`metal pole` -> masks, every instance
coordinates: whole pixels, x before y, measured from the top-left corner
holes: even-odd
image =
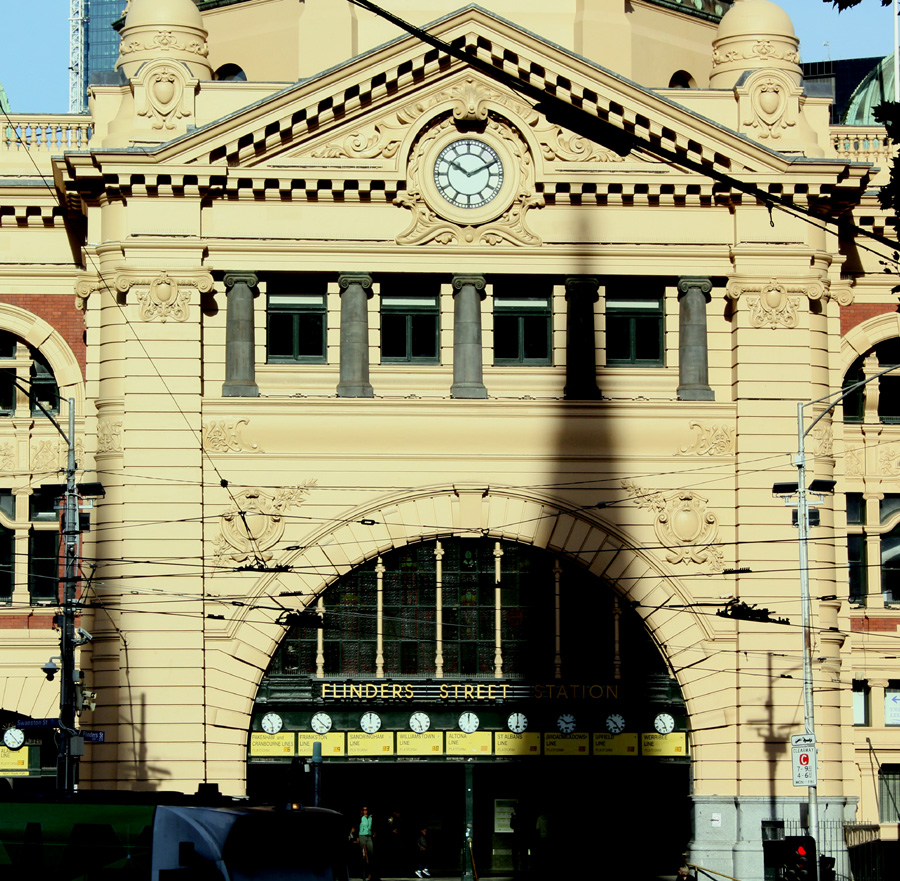
[[[898,44],[900,44],[900,21],[898,21],[898,0],[893,0],[893,41],[894,85],[894,103],[900,103],[900,55],[898,55]]]
[[[311,761],[313,770],[313,806],[317,807],[321,805],[321,775],[323,759],[322,758],[322,744],[320,740],[313,743],[313,752]]]
[[[797,406],[798,419],[798,452],[795,462],[798,472],[798,512],[799,558],[801,593],[801,610],[803,649],[803,678],[804,722],[805,734],[815,736],[815,728],[813,692],[811,610],[809,582],[808,547],[809,530],[808,515],[809,509],[806,485],[805,437],[803,412],[805,404],[799,402]],[[809,833],[815,842],[817,855],[819,851],[817,786],[808,786],[809,815]]]
[[[83,750],[80,746],[83,742],[75,730],[76,696],[75,635],[75,616],[78,543],[79,533],[79,515],[76,483],[75,438],[75,401],[72,397],[68,401],[68,434],[66,438],[68,450],[66,474],[67,481],[64,505],[63,534],[65,556],[62,592],[61,651],[59,730],[59,750],[57,764],[57,788],[66,792],[73,792],[77,784],[77,761]]]

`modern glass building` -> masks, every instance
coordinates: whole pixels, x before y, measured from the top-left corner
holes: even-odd
[[[86,13],[87,17],[85,37],[86,73],[85,81],[88,85],[94,72],[113,70],[118,56],[119,44],[119,36],[112,26],[114,22],[121,18],[127,5],[126,0],[86,0]]]

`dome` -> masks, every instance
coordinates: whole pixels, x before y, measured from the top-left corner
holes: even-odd
[[[124,28],[145,27],[184,27],[202,29],[202,18],[199,10],[193,0],[132,0],[125,19]]]
[[[737,0],[732,8],[722,17],[717,30],[717,40],[729,38],[750,36],[757,37],[773,36],[796,39],[793,23],[787,13],[775,3],[770,0]]]
[[[873,110],[881,103],[894,100],[894,57],[893,53],[886,57],[867,74],[852,93],[841,123],[847,125],[879,125],[874,118]]]
[[[736,0],[735,5],[721,18],[713,44],[713,68],[709,82],[712,88],[732,88],[748,72],[764,69],[785,71],[798,86],[802,81],[802,71],[800,67],[799,44],[790,18],[784,10],[771,0]]]

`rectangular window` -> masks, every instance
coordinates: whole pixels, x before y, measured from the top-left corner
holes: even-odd
[[[13,553],[14,543],[14,531],[0,526],[0,602],[7,603],[11,602],[14,588],[14,557]]]
[[[888,685],[885,689],[884,696],[884,713],[885,725],[888,727],[900,727],[900,682],[894,680],[890,680]]]
[[[847,521],[849,525],[865,525],[866,513],[866,503],[861,493],[846,493],[846,499]]]
[[[439,363],[439,300],[437,294],[423,294],[401,295],[387,294],[381,296],[381,363]]]
[[[59,593],[59,559],[58,555],[59,533],[55,530],[31,530],[29,538],[29,590],[31,602],[35,604],[56,604]]]
[[[31,372],[32,414],[37,415],[45,412],[54,414],[59,412],[59,388],[49,364],[39,353],[31,350],[32,363]]]
[[[551,339],[552,321],[550,296],[494,296],[494,365],[548,365],[552,363],[551,352]]]
[[[284,275],[278,274],[267,278],[268,295],[267,310],[267,359],[269,363],[324,363],[327,358],[326,340],[327,322],[327,305],[326,301],[327,281],[324,276],[312,275]]]
[[[892,823],[900,822],[900,765],[892,764],[883,764],[879,770],[879,822]]]
[[[881,584],[885,604],[893,604],[900,603],[900,528],[895,528],[892,532],[881,536],[880,542],[881,554]]]
[[[853,680],[852,687],[852,698],[853,720],[854,726],[870,726],[870,690],[867,680]]]
[[[637,294],[632,296],[621,291],[608,294],[606,301],[606,330],[607,366],[640,366],[653,367],[664,366],[664,321],[663,298],[661,294]]]
[[[61,504],[61,500],[67,489],[61,485],[45,485],[39,487],[35,487],[29,499],[29,518],[32,522],[39,521],[58,520],[60,513],[57,506]]]
[[[859,605],[865,606],[867,601],[867,565],[866,540],[864,535],[848,535],[849,597],[850,602]]]

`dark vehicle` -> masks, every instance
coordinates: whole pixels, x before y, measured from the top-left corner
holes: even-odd
[[[224,798],[202,803],[187,795],[154,793],[85,792],[66,797],[53,795],[7,798],[0,806],[0,878],[49,877],[62,881],[179,881],[348,881],[345,857],[346,831],[342,814],[321,808],[254,806]]]

